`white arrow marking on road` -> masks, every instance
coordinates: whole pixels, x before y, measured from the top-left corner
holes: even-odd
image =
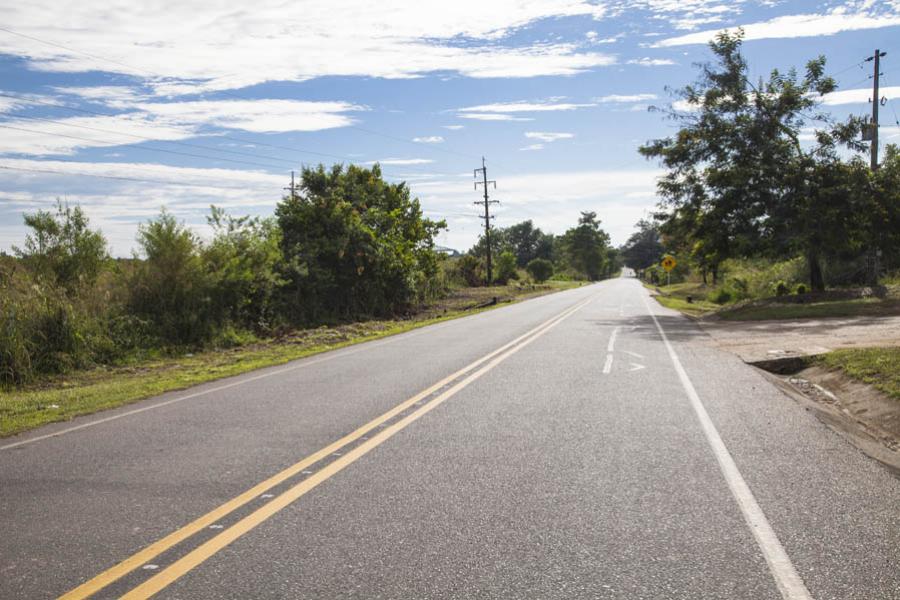
[[[632,372],[646,368],[644,365],[642,365],[635,363],[629,363],[632,368],[628,370],[630,371],[628,372]]]
[[[644,356],[638,353],[626,350],[622,351],[634,357],[643,359],[645,357]]]

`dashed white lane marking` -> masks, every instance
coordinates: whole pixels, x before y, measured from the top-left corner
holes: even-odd
[[[142,569],[145,570],[156,570],[160,567],[159,566],[155,564],[145,564],[147,565],[143,565]]]
[[[620,329],[620,326],[618,326],[613,329],[607,347],[607,352],[613,353],[614,349],[614,346],[617,335]]]
[[[697,416],[706,438],[718,462],[722,473],[767,563],[782,597],[786,600],[812,600],[812,597],[791,561],[720,436],[659,321],[649,305],[646,295],[642,294],[643,301],[662,339],[683,387]]]
[[[609,353],[606,357],[606,360],[603,369],[603,374],[609,374],[611,371],[611,369],[613,361],[613,355]]]

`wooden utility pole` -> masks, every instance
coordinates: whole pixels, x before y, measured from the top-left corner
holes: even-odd
[[[485,158],[482,156],[482,168],[474,170],[474,176],[476,180],[474,184],[477,191],[478,185],[483,185],[483,200],[475,202],[475,205],[484,205],[484,214],[480,217],[484,220],[486,249],[486,285],[490,285],[492,281],[492,253],[490,233],[491,229],[490,221],[493,217],[490,215],[489,208],[490,204],[497,204],[499,201],[489,199],[488,187],[491,183],[496,190],[496,181],[487,179],[487,170]],[[481,172],[482,177],[482,181],[477,181],[479,172]]]
[[[867,62],[874,61],[873,85],[872,108],[872,118],[870,126],[871,148],[871,162],[870,166],[873,171],[878,168],[878,147],[879,109],[881,101],[879,94],[880,62],[880,58],[886,56],[886,52],[881,52],[876,48],[874,55],[864,60]]]

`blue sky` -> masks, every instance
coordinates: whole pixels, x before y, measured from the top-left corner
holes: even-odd
[[[802,64],[824,53],[841,90],[823,100],[836,117],[870,112],[871,64],[860,62],[877,47],[888,52],[882,63],[882,143],[900,142],[900,47],[900,0],[844,2],[725,2],[717,0],[649,0],[618,2],[576,0],[419,2],[342,0],[256,1],[244,9],[228,3],[99,1],[0,0],[4,6],[0,39],[0,250],[23,241],[22,213],[52,207],[58,197],[81,205],[109,239],[114,255],[131,255],[137,225],[165,207],[203,234],[209,204],[217,204],[236,214],[271,214],[294,170],[302,164],[379,161],[391,180],[406,180],[430,217],[446,218],[450,227],[438,243],[466,250],[479,234],[471,172],[485,155],[491,179],[497,179],[497,227],[530,218],[544,230],[560,233],[575,222],[581,210],[596,210],[616,244],[625,241],[635,221],[652,209],[658,166],[639,157],[637,145],[672,132],[674,124],[646,108],[671,104],[666,88],[678,88],[696,79],[694,63],[711,58],[706,42],[719,30],[742,25],[748,34],[745,49],[753,76]]]

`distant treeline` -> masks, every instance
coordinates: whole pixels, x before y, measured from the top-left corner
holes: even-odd
[[[621,268],[618,250],[610,246],[610,238],[602,228],[596,212],[582,212],[576,226],[569,229],[562,235],[546,234],[529,220],[504,228],[494,228],[491,232],[491,246],[495,262],[494,277],[496,282],[502,284],[519,277],[519,270],[523,268],[530,277],[539,282],[551,278],[597,281],[611,276]],[[458,261],[457,272],[470,285],[477,285],[484,280],[485,260],[487,245],[485,236],[481,235],[477,243]]]

